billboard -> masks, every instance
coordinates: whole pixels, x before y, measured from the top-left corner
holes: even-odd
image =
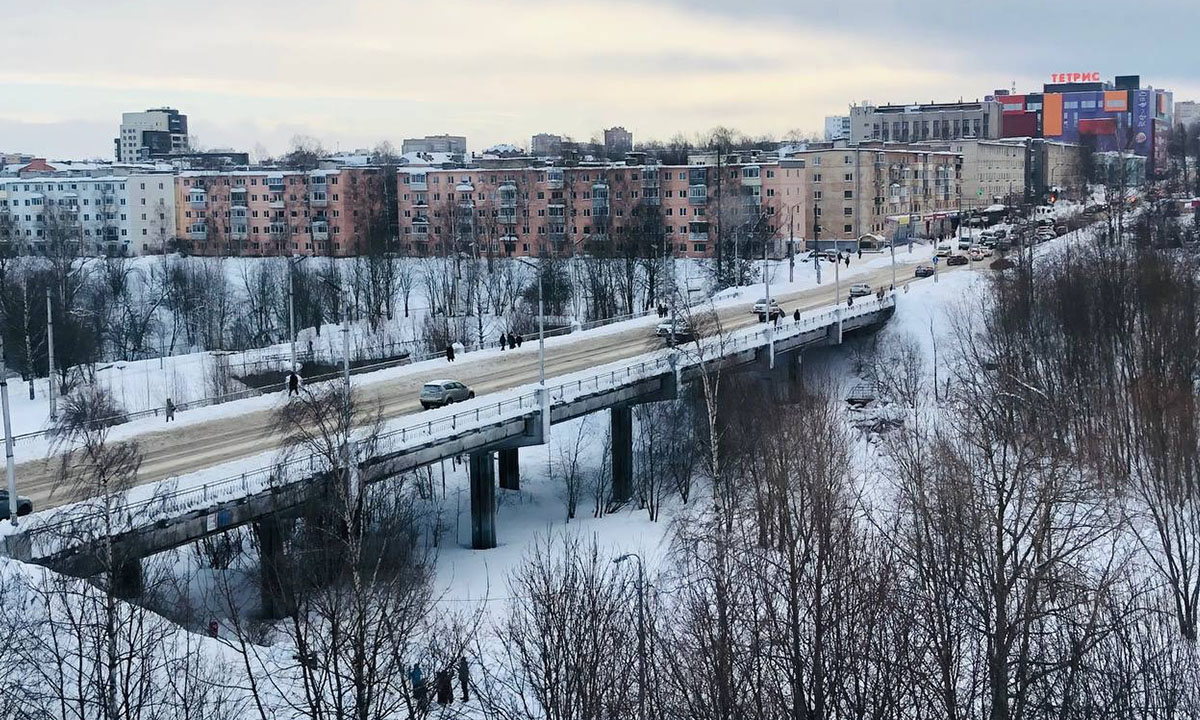
[[[1152,125],[1153,117],[1153,109],[1151,103],[1151,94],[1149,90],[1140,90],[1132,91],[1133,99],[1133,106],[1131,116],[1131,128],[1132,138],[1127,138],[1126,142],[1132,141],[1132,148],[1135,153],[1143,157],[1149,157],[1151,153],[1153,129]]]
[[[1103,108],[1105,112],[1128,112],[1128,91],[1105,91],[1103,101]]]
[[[1043,137],[1052,138],[1062,137],[1063,132],[1063,98],[1062,94],[1046,93],[1043,100]]]

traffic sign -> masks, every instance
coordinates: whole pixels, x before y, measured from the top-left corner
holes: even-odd
[[[933,264],[935,264],[935,265],[939,263],[940,259],[939,257],[935,255],[932,259]]]

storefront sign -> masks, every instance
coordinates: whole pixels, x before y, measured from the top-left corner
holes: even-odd
[[[1071,83],[1094,82],[1101,82],[1100,72],[1074,72],[1072,73],[1051,73],[1052,83]]]

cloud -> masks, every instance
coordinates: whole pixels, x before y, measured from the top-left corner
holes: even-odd
[[[279,153],[295,128],[346,148],[439,131],[466,134],[473,149],[502,141],[525,145],[531,133],[549,131],[587,138],[606,125],[623,124],[641,138],[699,132],[721,123],[757,134],[820,128],[822,115],[842,111],[853,101],[902,102],[978,97],[1015,80],[1020,88],[1036,87],[1046,73],[1076,68],[1134,70],[1173,29],[1153,34],[1134,24],[1120,42],[1120,19],[1102,20],[1108,0],[1091,0],[1087,14],[1067,3],[1039,13],[1063,21],[1057,29],[1014,20],[1035,16],[1029,0],[999,7],[962,5],[949,12],[926,12],[911,2],[855,2],[852,16],[841,12],[848,4],[744,0],[738,3],[710,0],[484,0],[320,2],[316,0],[253,3],[213,0],[183,21],[152,0],[126,0],[101,7],[92,2],[26,3],[6,14],[10,25],[24,30],[6,37],[7,57],[21,60],[0,65],[0,117],[22,121],[1,136],[13,150],[50,141],[53,153],[75,153],[86,138],[89,155],[108,154],[121,112],[168,104],[187,112],[191,129],[205,145],[251,149],[256,141]],[[82,123],[90,131],[54,144],[31,117],[51,123]],[[1149,9],[1195,15],[1184,3],[1151,0]],[[105,38],[103,43],[62,42],[81,37]],[[1186,75],[1192,66],[1181,62],[1173,75]]]

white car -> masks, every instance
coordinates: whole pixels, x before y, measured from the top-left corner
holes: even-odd
[[[767,319],[767,302],[766,298],[760,298],[752,307],[751,313],[757,315],[762,319]],[[770,303],[770,308],[769,315],[771,320],[783,315],[783,310],[773,298]]]
[[[692,338],[692,330],[688,322],[683,319],[677,319],[673,322],[669,320],[658,325],[655,332],[656,336],[665,338],[669,341],[680,340],[686,340]]]
[[[947,243],[942,243],[937,246],[936,252],[936,256],[944,258],[950,257],[953,253],[953,248],[951,244]]]
[[[872,290],[869,284],[865,283],[856,283],[850,286],[849,293],[850,297],[860,297],[872,294]]]

